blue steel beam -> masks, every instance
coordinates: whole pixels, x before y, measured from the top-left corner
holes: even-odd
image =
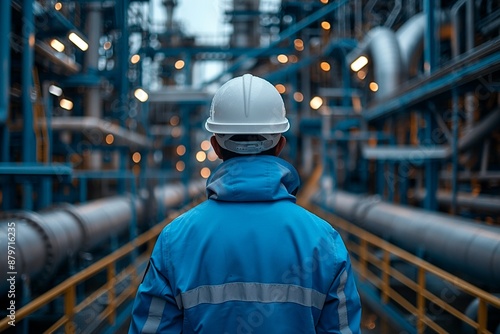
[[[0,175],[19,175],[28,176],[32,175],[37,176],[72,176],[73,170],[71,165],[65,164],[49,164],[27,163],[0,163]]]
[[[329,4],[305,18],[296,24],[293,25],[289,28],[280,33],[278,38],[272,42],[265,48],[254,49],[241,57],[234,62],[233,65],[228,68],[215,78],[207,82],[202,83],[205,85],[215,82],[221,79],[225,74],[234,72],[250,59],[256,58],[262,55],[265,50],[274,49],[278,45],[288,38],[294,35],[301,30],[332,12],[348,2],[348,0],[341,0]]]
[[[436,78],[416,87],[410,91],[380,103],[373,107],[369,108],[363,112],[363,117],[369,121],[395,113],[399,111],[406,110],[411,106],[449,90],[454,86],[458,86],[463,85],[471,81],[476,80],[482,75],[486,73],[490,73],[500,68],[500,53],[497,52],[482,59],[472,64],[467,64],[462,67],[450,72],[449,74]]]
[[[145,53],[149,56],[160,53],[168,57],[179,57],[179,55],[185,55],[191,57],[195,57],[195,59],[218,60],[225,60],[245,55],[251,52],[259,51],[259,56],[270,56],[282,53],[290,52],[291,48],[290,47],[286,48],[252,48],[242,47],[226,48],[218,46],[195,46],[193,47],[172,47],[156,49],[148,48],[144,48],[140,50],[141,53]]]
[[[0,77],[0,125],[4,124],[8,116],[9,99],[10,87],[9,89],[10,81],[10,44],[11,22],[11,15],[10,0],[5,0],[0,2],[0,73],[3,73]]]

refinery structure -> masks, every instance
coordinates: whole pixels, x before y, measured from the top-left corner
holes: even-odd
[[[342,235],[350,254],[363,306],[362,331],[368,333],[500,333],[500,3],[496,0],[218,0],[210,5],[220,13],[218,34],[206,35],[189,32],[186,10],[179,14],[179,7],[197,6],[192,0],[133,1],[129,0],[1,0],[0,9],[0,241],[0,297],[0,331],[16,333],[126,333],[133,301],[158,233],[176,216],[205,199],[205,183],[220,161],[209,143],[211,134],[204,127],[215,90],[232,77],[250,73],[270,81],[283,97],[291,127],[285,134],[288,144],[280,156],[297,167],[303,181],[297,202],[332,224]]]

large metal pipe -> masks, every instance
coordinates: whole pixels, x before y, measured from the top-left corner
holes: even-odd
[[[500,197],[496,196],[486,195],[473,195],[473,194],[458,192],[456,199],[456,204],[460,207],[464,207],[473,209],[485,214],[500,214]],[[452,193],[447,191],[439,190],[436,195],[436,198],[439,204],[450,206],[452,202]],[[413,196],[418,200],[423,200],[426,195],[425,189],[413,192]]]
[[[444,269],[470,280],[479,285],[497,288],[500,280],[500,228],[486,225],[464,218],[382,202],[378,196],[360,196],[341,191],[337,191],[323,195],[321,203],[338,215],[404,249],[418,255]]]
[[[466,151],[481,142],[481,140],[491,132],[497,129],[500,124],[500,107],[490,112],[487,116],[486,116],[460,139],[458,145],[458,151],[462,152]]]
[[[58,207],[38,213],[28,211],[6,212],[0,218],[0,249],[8,249],[9,233],[15,232],[15,241],[16,263],[15,270],[9,270],[7,261],[0,262],[0,292],[6,291],[8,273],[13,271],[17,272],[16,276],[25,275],[32,278],[36,277],[38,282],[42,284],[48,280],[65,260],[80,251],[89,251],[101,244],[111,237],[119,235],[125,232],[134,218],[139,223],[143,223],[151,213],[149,204],[141,198],[128,196],[116,196],[78,205],[64,204]],[[155,210],[162,208],[166,210],[179,206],[186,200],[200,195],[205,188],[205,181],[194,181],[186,186],[180,183],[157,187],[151,199],[156,205]],[[9,230],[14,225],[15,229]]]
[[[89,43],[89,47],[85,55],[85,62],[87,74],[97,75],[98,71],[98,67],[100,40],[103,32],[103,16],[100,2],[88,3],[88,12],[86,21]],[[89,117],[93,117],[98,119],[102,118],[102,101],[101,97],[100,86],[91,86],[93,87],[88,87],[85,96],[85,115]],[[93,150],[89,157],[88,164],[89,169],[94,170],[100,170],[102,163],[102,153],[97,150]]]
[[[391,29],[383,27],[376,27],[369,32],[359,47],[347,55],[347,62],[350,64],[361,55],[370,55],[369,60],[373,64],[374,76],[375,81],[378,85],[378,90],[376,94],[376,99],[382,99],[389,96],[399,88],[404,76],[404,69],[399,45],[395,34]]]

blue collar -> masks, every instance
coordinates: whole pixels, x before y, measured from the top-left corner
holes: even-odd
[[[237,202],[273,201],[278,200],[287,199],[295,201],[295,195],[300,184],[299,176],[295,168],[283,159],[273,156],[263,155],[251,156],[247,156],[232,158],[221,163],[213,172],[207,182],[207,197],[214,200]]]

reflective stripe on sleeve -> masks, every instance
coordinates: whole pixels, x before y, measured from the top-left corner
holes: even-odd
[[[347,280],[347,271],[344,271],[340,277],[339,285],[337,289],[337,295],[339,300],[338,305],[338,311],[339,323],[340,333],[345,334],[353,334],[349,326],[347,310],[346,299],[344,288]]]
[[[294,303],[309,307],[314,307],[321,310],[325,301],[326,295],[315,290],[294,285],[284,284],[275,284],[253,283],[238,282],[236,283],[228,283],[220,285],[209,285],[201,286],[185,292],[180,295],[180,298],[176,297],[178,304],[182,304],[182,307],[186,309],[194,307],[201,304],[218,304],[230,301],[259,302],[266,303]]]
[[[166,301],[157,297],[153,297],[150,306],[147,319],[141,332],[142,333],[156,333],[162,318],[163,312],[166,305]]]

